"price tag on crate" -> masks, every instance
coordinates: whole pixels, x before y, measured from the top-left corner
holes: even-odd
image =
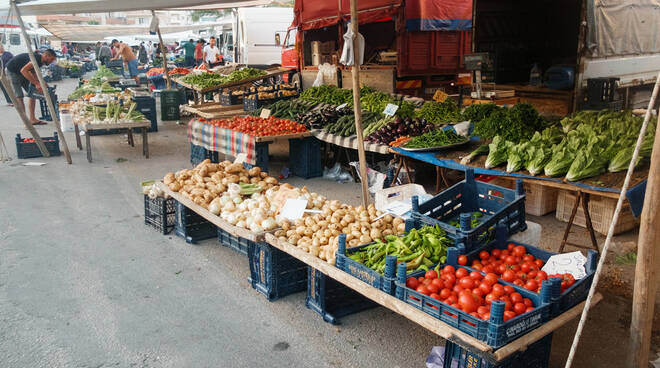
[[[340,110],[344,108],[348,105],[348,103],[344,103],[342,104],[338,106],[337,106],[336,110]]]
[[[399,107],[398,105],[388,103],[383,112],[384,115],[390,116],[394,116]]]
[[[263,118],[269,118],[271,114],[271,110],[269,109],[265,109],[265,108],[261,110],[260,117]]]

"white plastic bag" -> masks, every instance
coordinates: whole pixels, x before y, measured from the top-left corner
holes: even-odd
[[[346,32],[343,37],[344,39],[344,45],[340,59],[340,63],[344,65],[350,66],[354,65],[353,37],[353,32],[351,27],[349,26]],[[359,50],[358,57],[358,65],[362,65],[364,57],[365,41],[363,36],[359,32],[357,36],[358,42],[358,46]]]
[[[326,80],[333,80],[337,73],[337,66],[326,63],[318,66],[318,72],[312,86],[316,87],[320,86],[324,84]]]

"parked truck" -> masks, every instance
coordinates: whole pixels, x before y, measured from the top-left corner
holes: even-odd
[[[235,62],[255,67],[269,67],[281,64],[281,47],[287,30],[293,19],[293,8],[278,7],[254,8],[239,8],[234,14],[233,18],[232,35],[225,34],[225,42],[233,41],[233,58]]]

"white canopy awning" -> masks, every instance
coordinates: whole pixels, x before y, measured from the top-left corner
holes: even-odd
[[[140,34],[144,35],[149,33],[149,26],[143,26],[107,25],[75,25],[75,26],[64,24],[42,24],[40,25],[54,36],[62,40],[71,41],[91,41],[102,40],[107,37],[113,37],[130,36]],[[193,25],[177,26],[164,26],[160,27],[162,33],[173,33],[211,28],[222,25],[222,23],[198,23]]]
[[[180,10],[193,9],[216,9],[265,5],[271,2],[271,0],[247,0],[243,1],[227,0],[16,0],[22,15],[49,15],[64,14],[87,13],[96,13],[119,12],[141,10],[171,10],[176,9]],[[10,6],[9,0],[0,0],[0,9],[8,9]]]

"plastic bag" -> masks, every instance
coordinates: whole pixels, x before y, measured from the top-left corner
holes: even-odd
[[[325,84],[325,80],[333,80],[337,73],[337,66],[326,63],[318,66],[318,72],[316,77],[313,83],[313,87],[317,87]]]
[[[346,32],[343,37],[344,39],[344,45],[341,56],[340,61],[341,64],[349,66],[354,65],[353,37],[353,32],[351,27],[349,26]],[[357,36],[358,40],[358,46],[359,50],[358,57],[358,65],[362,65],[364,57],[365,41],[363,36],[359,32]]]
[[[332,168],[324,168],[323,175],[323,179],[335,180],[338,178],[341,173],[341,166],[338,161]]]

